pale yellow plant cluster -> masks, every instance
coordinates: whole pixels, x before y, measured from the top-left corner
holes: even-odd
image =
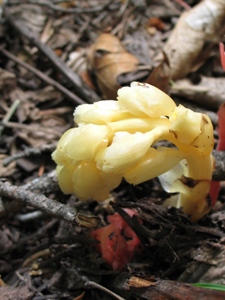
[[[208,115],[194,112],[181,105],[177,106],[173,100],[163,92],[155,87],[145,83],[132,82],[130,87],[124,87],[118,90],[118,101],[112,100],[106,100],[90,104],[84,104],[77,107],[74,113],[74,120],[78,126],[65,132],[59,141],[57,147],[52,156],[57,165],[57,176],[60,187],[65,194],[75,194],[80,200],[91,199],[102,201],[108,198],[110,192],[118,186],[123,178],[128,182],[135,185],[159,176],[160,181],[164,189],[171,193],[176,193],[166,203],[176,207],[181,207],[194,220],[198,219],[208,212],[211,204],[207,200],[213,168],[213,162],[211,154],[214,142],[212,125]],[[172,147],[157,146],[159,141],[170,141]]]

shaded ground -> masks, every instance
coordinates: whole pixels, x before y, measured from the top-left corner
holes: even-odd
[[[223,299],[219,292],[203,291],[181,283],[206,282],[225,284],[224,259],[224,240],[225,222],[224,205],[225,197],[223,183],[215,209],[210,214],[194,224],[179,210],[163,208],[160,203],[168,196],[162,189],[157,179],[152,180],[135,187],[124,182],[113,193],[107,203],[99,204],[95,202],[81,203],[73,196],[64,195],[59,189],[54,174],[55,165],[51,159],[51,154],[63,132],[74,125],[72,114],[75,106],[82,103],[91,103],[105,97],[113,98],[114,89],[127,84],[134,80],[143,80],[157,85],[170,93],[177,102],[200,111],[208,113],[215,128],[217,124],[217,109],[224,100],[224,72],[220,64],[218,42],[223,38],[223,27],[215,38],[210,40],[209,35],[202,37],[204,44],[186,74],[177,78],[169,68],[164,47],[169,38],[180,15],[191,7],[199,1],[147,1],[14,1],[6,2],[1,15],[0,78],[1,97],[0,102],[0,173],[1,179],[0,198],[0,299],[189,299]],[[94,249],[94,241],[88,236],[96,223],[107,224],[107,216],[115,211],[122,215],[138,236],[143,246],[142,253],[136,255],[123,272],[112,271]],[[108,61],[104,62],[103,76],[92,56],[102,57],[105,53],[93,43],[102,32],[112,33],[122,41],[125,51],[130,53],[139,61],[138,65],[129,57],[126,67],[121,62],[115,73]],[[122,207],[137,209],[138,216],[131,218],[123,212]],[[55,209],[50,204],[42,205],[49,199],[55,199],[60,206]],[[158,58],[163,52],[166,57],[159,63]],[[120,52],[113,58],[116,65]],[[219,18],[225,18],[224,8]],[[10,182],[14,187],[6,186],[5,182]],[[130,69],[131,61],[135,66]],[[218,137],[215,130],[215,142]],[[183,64],[181,55],[179,61]],[[224,179],[222,173],[219,178]],[[177,50],[180,45],[177,41]]]

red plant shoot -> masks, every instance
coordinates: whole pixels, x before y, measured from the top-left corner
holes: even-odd
[[[216,150],[222,151],[225,150],[225,129],[224,131],[225,125],[225,103],[224,103],[219,107],[218,114],[218,125],[217,130],[219,139],[218,142]],[[210,195],[212,201],[212,205],[214,205],[217,199],[219,193],[220,187],[220,182],[218,181],[212,181],[211,183],[209,195]]]
[[[217,130],[219,139],[218,142],[216,150],[222,151],[225,150],[225,132],[224,127],[225,129],[225,103],[224,103],[219,107],[218,114],[218,125]],[[209,195],[210,195],[212,203],[212,205],[214,205],[217,199],[219,193],[220,187],[220,182],[218,181],[212,181],[211,183]],[[220,53],[221,63],[224,70],[225,70],[225,57],[224,44],[222,43],[219,44],[220,49]]]
[[[120,270],[124,269],[127,264],[132,258],[136,253],[140,252],[141,248],[141,243],[139,239],[135,233],[131,228],[119,214],[115,213],[114,215],[108,216],[108,220],[110,224],[104,227],[98,229],[92,232],[91,236],[100,242],[96,247],[98,251],[102,254],[102,256],[108,264],[110,266],[115,270]],[[136,213],[132,210],[128,209],[124,209],[131,217]]]
[[[225,103],[221,104],[219,108],[217,115],[218,113],[218,126],[217,130],[219,138],[217,148],[217,150],[225,150]]]
[[[224,70],[225,70],[225,54],[224,45],[225,44],[221,43],[219,45],[220,50],[220,54],[221,64]]]

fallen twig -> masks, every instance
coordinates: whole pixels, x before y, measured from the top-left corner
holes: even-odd
[[[46,197],[42,194],[36,194],[27,190],[23,187],[20,187],[12,185],[8,182],[4,182],[0,181],[0,196],[6,197],[12,199],[18,200],[30,205],[46,213],[69,222],[74,223],[78,225],[90,228],[97,227],[99,223],[99,219],[96,217],[81,213],[77,211],[73,208],[67,205],[65,205],[54,200]]]
[[[40,155],[44,152],[52,152],[55,150],[57,143],[52,143],[50,144],[44,145],[39,148],[33,148],[27,147],[22,151],[16,153],[4,159],[3,164],[4,167],[8,166],[10,163],[20,158],[32,156],[30,155]]]
[[[48,193],[56,191],[60,190],[59,189],[59,187],[58,182],[56,176],[56,170],[54,170],[50,172],[41,176],[41,177],[36,178],[21,186],[22,188],[30,191],[30,192],[43,194],[44,193]]]
[[[135,297],[140,300],[149,300],[147,299],[156,300],[207,300],[223,300],[225,296],[224,292],[212,290],[204,288],[195,287],[190,284],[168,280],[164,280],[152,278],[142,278],[135,276],[130,277],[127,273],[122,273],[115,278],[111,281],[107,280],[107,286],[110,286],[111,289],[117,293],[128,299]]]
[[[7,113],[6,114],[2,120],[0,127],[0,135],[1,135],[4,128],[4,123],[9,121],[16,110],[20,103],[20,99],[19,101],[18,99],[14,101],[14,102]]]
[[[85,85],[81,78],[76,74],[57,56],[52,49],[40,41],[36,36],[36,34],[29,29],[20,22],[15,19],[11,14],[9,8],[5,7],[4,11],[4,15],[11,26],[30,41],[34,45],[46,56],[49,60],[67,79],[73,86],[80,97],[84,99],[87,102],[94,102],[100,100],[99,96],[95,92]]]
[[[93,281],[88,281],[90,280],[86,281],[85,285],[83,285],[87,288],[89,288],[94,289],[92,288],[98,289],[110,295],[116,299],[121,300],[125,300],[124,298],[115,293],[103,286]]]
[[[61,133],[55,129],[49,127],[49,128],[42,126],[43,127],[36,125],[38,124],[32,125],[34,124],[28,124],[13,122],[4,122],[3,125],[8,128],[12,128],[21,129],[27,130],[29,132],[37,130],[46,134],[53,134],[60,139]]]
[[[73,104],[81,104],[85,103],[84,101],[74,94],[67,89],[59,83],[45,74],[39,70],[33,67],[22,61],[12,54],[5,49],[1,47],[0,48],[0,52],[1,52],[10,59],[30,71],[35,75],[40,78],[40,79],[53,86],[58,90],[64,94],[68,99],[72,100]]]

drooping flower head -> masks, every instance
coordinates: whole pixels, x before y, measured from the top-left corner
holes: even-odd
[[[164,188],[169,192],[178,194],[167,201],[169,205],[180,207],[195,220],[200,218],[210,210],[212,204],[207,200],[213,168],[213,163],[211,153],[214,144],[212,124],[208,116],[204,114],[194,112],[181,105],[177,106],[173,100],[163,92],[155,87],[145,83],[132,82],[130,87],[124,87],[118,90],[118,101],[106,100],[90,104],[84,104],[77,107],[74,113],[74,119],[77,127],[68,130],[61,138],[52,156],[57,164],[57,175],[60,187],[64,193],[74,194],[82,200],[93,199],[100,201],[105,200],[111,191],[118,186],[123,178],[131,184],[138,184],[158,176]],[[157,146],[158,141],[168,140],[173,147]]]

